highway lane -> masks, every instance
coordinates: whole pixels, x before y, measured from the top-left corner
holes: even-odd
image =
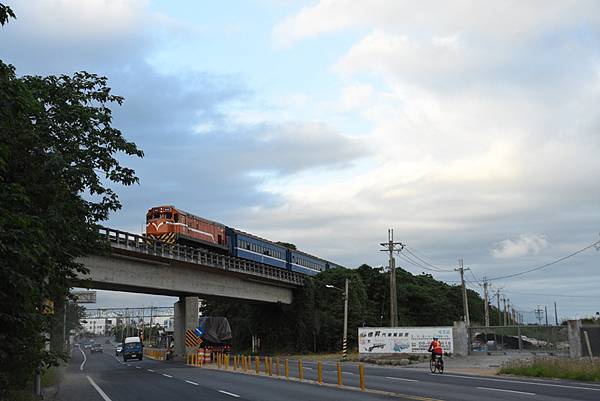
[[[473,400],[520,399],[553,400],[583,400],[590,401],[600,399],[600,384],[568,381],[529,379],[506,377],[490,377],[456,374],[432,374],[426,369],[413,369],[390,367],[372,366],[366,365],[365,370],[366,380],[368,388],[444,399],[462,401]],[[358,368],[356,363],[343,363],[343,380],[345,385],[358,386]],[[324,362],[324,382],[336,383],[337,379],[336,367],[334,362]],[[311,380],[316,380],[317,372],[316,362],[310,362],[304,361],[304,377]],[[290,361],[290,374],[297,376],[297,361]]]
[[[149,360],[124,362],[114,357],[114,348],[106,346],[106,353],[91,355],[86,351],[86,361],[80,369],[84,359],[79,349],[75,348],[67,376],[59,392],[59,401],[92,400],[108,401],[127,400],[138,400],[151,401],[156,399],[229,400],[233,398],[262,401],[289,400],[368,400],[399,399],[384,396],[342,390],[310,384],[271,379],[264,376],[264,365],[261,365],[261,376],[236,374],[203,368],[188,367],[180,363]],[[442,400],[455,401],[535,400],[544,401],[569,400],[600,400],[600,385],[576,382],[495,377],[485,377],[453,374],[433,375],[425,370],[375,366],[365,366],[367,388],[413,396],[429,397]],[[357,363],[343,363],[345,386],[359,387],[359,380]],[[336,363],[326,362],[324,366],[324,382],[334,384],[337,380]],[[316,363],[304,361],[304,378],[317,381]],[[290,361],[290,376],[297,377],[298,373],[296,361]],[[283,374],[283,362],[280,369]]]
[[[72,353],[72,358],[57,396],[58,401],[122,401],[141,400],[145,401],[184,400],[233,400],[265,401],[288,400],[296,401],[315,400],[337,400],[376,401],[404,399],[313,385],[231,373],[227,372],[189,367],[180,363],[162,362],[146,359],[142,361],[129,361],[125,363],[114,357],[114,347],[105,346],[105,352],[95,354],[83,353],[76,346]]]

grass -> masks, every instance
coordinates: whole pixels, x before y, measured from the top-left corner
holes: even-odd
[[[52,367],[44,371],[43,371],[41,379],[42,384],[42,388],[57,385],[61,381],[65,366],[62,365],[57,367]],[[33,384],[32,382],[27,385],[28,388],[20,390],[15,390],[10,392],[7,399],[13,401],[38,401],[41,399],[33,394]]]
[[[535,358],[531,360],[525,360],[511,361],[504,364],[500,370],[499,374],[511,374],[525,376],[555,378],[588,381],[600,381],[600,359],[574,359],[552,358]]]
[[[309,354],[279,354],[280,360],[281,358],[296,359],[301,359],[309,361],[319,361],[317,360],[326,361],[340,361],[342,358],[342,353],[311,353]],[[351,361],[358,361],[358,352],[348,352],[346,360]]]
[[[51,367],[42,373],[42,387],[52,386],[57,384],[61,381],[63,373],[64,367],[63,365],[56,367]]]

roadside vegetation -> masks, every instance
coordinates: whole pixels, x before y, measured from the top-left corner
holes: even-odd
[[[105,77],[83,71],[70,75],[22,76],[17,73],[17,68],[0,60],[0,278],[0,357],[0,401],[12,392],[30,388],[36,369],[44,370],[67,359],[63,341],[65,310],[67,314],[67,330],[77,324],[79,310],[69,297],[69,289],[74,278],[86,272],[85,266],[76,262],[78,257],[108,251],[98,235],[98,224],[108,219],[109,213],[122,207],[113,188],[118,184],[128,186],[139,182],[134,171],[121,165],[124,155],[143,157],[143,152],[133,143],[127,141],[120,131],[112,126],[112,105],[123,103],[123,98],[112,94]],[[6,24],[17,18],[11,7],[0,3],[0,36]]]
[[[600,381],[600,359],[591,360],[587,358],[583,359],[549,358],[537,358],[530,360],[525,360],[511,361],[504,364],[500,370],[499,374],[511,374],[523,376],[554,378],[588,381]]]
[[[340,289],[344,287],[345,279],[349,279],[348,337],[349,351],[356,351],[358,326],[379,327],[389,325],[389,273],[380,268],[363,265],[355,269],[336,268],[327,270],[311,278],[306,277],[306,285],[295,291],[292,305],[276,304],[262,304],[232,300],[207,300],[202,306],[202,313],[207,316],[224,316],[228,318],[233,332],[233,348],[239,352],[247,352],[252,342],[252,334],[260,339],[259,353],[275,354],[280,353],[295,354],[340,352],[342,345],[343,319],[344,315],[343,296],[340,291],[325,287],[330,284]],[[396,281],[403,284],[397,290],[400,326],[452,326],[454,321],[460,320],[462,315],[462,294],[460,286],[447,284],[435,279],[429,274],[414,274],[397,267]],[[468,289],[468,299],[473,325],[483,321],[483,299],[474,291]],[[497,322],[497,309],[491,308],[491,320]]]

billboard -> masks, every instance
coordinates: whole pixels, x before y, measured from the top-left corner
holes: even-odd
[[[96,291],[73,291],[72,294],[76,299],[77,304],[78,303],[96,303]]]
[[[370,327],[360,327],[358,330],[359,354],[422,353],[427,353],[428,349],[433,337],[438,337],[445,352],[453,353],[453,347],[452,326],[446,327]]]

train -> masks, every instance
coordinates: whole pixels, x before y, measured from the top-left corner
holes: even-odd
[[[342,266],[302,251],[285,246],[205,218],[200,217],[170,205],[153,207],[149,209],[146,215],[146,236],[153,239],[169,244],[179,244],[196,247],[202,247],[233,256],[296,272],[307,275],[313,276],[325,270]]]

